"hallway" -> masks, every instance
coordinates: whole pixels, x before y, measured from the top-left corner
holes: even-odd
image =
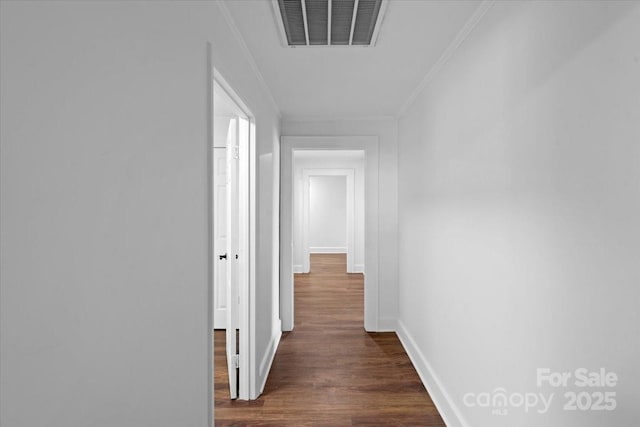
[[[314,254],[311,259],[311,274],[295,274],[295,292],[296,327],[293,332],[283,334],[263,395],[256,401],[229,401],[228,387],[224,349],[224,331],[215,331],[215,426],[310,426],[314,425],[335,426],[367,425],[384,426],[445,426],[400,343],[395,333],[366,333],[363,329],[363,274],[346,274],[346,257],[341,254]]]

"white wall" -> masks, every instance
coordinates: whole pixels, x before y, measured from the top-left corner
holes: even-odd
[[[394,330],[397,313],[397,163],[397,120],[390,118],[342,120],[299,120],[285,117],[282,121],[282,134],[289,136],[377,136],[379,140],[379,241],[380,252],[378,268],[379,272],[379,319],[378,324],[379,330]]]
[[[34,426],[206,426],[211,399],[208,388],[211,362],[207,307],[208,289],[208,95],[206,41],[212,41],[215,64],[252,110],[258,123],[258,155],[278,157],[279,119],[213,2],[2,2],[1,7],[0,113],[1,123],[1,301],[0,424],[7,427]],[[265,352],[273,328],[277,328],[272,264],[278,224],[269,216],[258,224],[257,343],[258,356]],[[257,166],[271,184],[258,188],[258,209],[279,215],[273,196],[277,181],[276,162]]]
[[[342,253],[346,253],[347,241],[347,181],[346,176],[309,176],[309,248],[312,253],[329,249],[342,248]]]
[[[293,256],[294,272],[302,272],[303,268],[303,209],[303,170],[334,169],[352,169],[354,173],[354,214],[355,220],[354,241],[354,272],[364,272],[365,253],[364,249],[365,233],[364,229],[365,225],[365,175],[364,154],[362,150],[305,150],[294,152],[293,201]]]
[[[638,423],[640,340],[640,284],[640,43],[640,4],[633,2],[497,2],[418,98],[400,124],[399,149],[399,308],[400,332],[451,426],[620,426]],[[616,411],[563,411],[564,391],[581,391],[576,386],[554,389],[536,387],[536,368],[570,371],[580,368],[613,370],[620,377],[617,388],[585,390],[617,392]],[[462,400],[465,393],[491,392],[502,386],[509,392],[556,392],[550,412],[543,415],[512,408],[506,416],[491,415],[490,408],[466,407]]]
[[[214,117],[213,128],[214,126],[213,135],[213,143],[214,147],[222,148],[226,148],[228,134],[229,132],[229,125],[232,117],[223,116],[219,116],[215,115]]]

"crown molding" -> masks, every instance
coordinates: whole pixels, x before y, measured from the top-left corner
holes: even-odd
[[[406,114],[415,101],[418,96],[435,77],[444,66],[450,59],[459,47],[463,43],[494,4],[496,0],[483,0],[478,6],[472,15],[465,23],[461,29],[436,62],[428,71],[419,84],[411,93],[407,99],[402,105],[395,117],[400,118]]]
[[[363,121],[397,120],[396,116],[392,115],[348,115],[350,114],[342,115],[336,114],[296,115],[291,115],[283,114],[280,119],[284,122],[338,122]]]
[[[234,37],[238,43],[245,58],[248,62],[256,78],[268,97],[279,118],[283,117],[281,111],[273,96],[272,92],[265,80],[256,63],[254,58],[232,16],[226,5],[224,0],[218,0],[217,3],[222,14]]]

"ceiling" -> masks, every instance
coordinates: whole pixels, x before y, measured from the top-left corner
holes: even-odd
[[[431,68],[435,65],[480,4],[479,0],[389,0],[375,47],[287,47],[283,45],[270,0],[224,0],[225,4],[284,118],[317,118],[372,117],[396,115]]]

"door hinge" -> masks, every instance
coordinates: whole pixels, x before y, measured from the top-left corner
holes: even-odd
[[[239,159],[239,148],[238,146],[234,146],[233,149],[233,158],[235,159]]]
[[[236,354],[232,356],[232,361],[231,361],[233,368],[239,368],[239,354]]]

